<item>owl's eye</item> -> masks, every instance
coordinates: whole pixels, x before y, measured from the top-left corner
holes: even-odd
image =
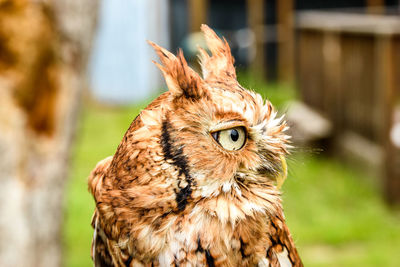
[[[241,149],[245,143],[246,139],[246,132],[244,127],[237,127],[229,129],[213,132],[212,135],[213,137],[224,149],[232,151]]]

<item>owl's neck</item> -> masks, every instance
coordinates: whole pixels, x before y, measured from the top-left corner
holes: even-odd
[[[273,185],[266,184],[262,185],[249,184],[245,187],[241,186],[235,190],[232,185],[232,189],[228,191],[221,190],[208,197],[204,197],[198,200],[192,211],[193,215],[201,211],[218,219],[223,224],[229,223],[233,225],[248,218],[257,215],[265,215],[270,217],[281,212],[282,208],[281,205],[280,194]]]

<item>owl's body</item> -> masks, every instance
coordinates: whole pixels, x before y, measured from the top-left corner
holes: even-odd
[[[92,223],[95,229],[92,247],[92,256],[96,266],[302,266],[288,229],[285,223],[276,181],[284,171],[282,159],[286,152],[288,138],[283,132],[287,126],[276,115],[270,103],[265,103],[258,94],[246,90],[238,84],[229,47],[226,42],[222,41],[206,26],[202,26],[213,57],[201,49],[202,78],[187,66],[182,54],[177,57],[152,43],[164,66],[158,65],[164,74],[169,90],[151,103],[132,123],[113,157],[109,157],[98,164],[89,178],[89,188],[96,201],[96,209]]]

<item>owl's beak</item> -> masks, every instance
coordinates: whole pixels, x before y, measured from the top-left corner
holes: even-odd
[[[282,155],[280,155],[280,158],[282,167],[282,171],[276,178],[276,185],[277,189],[280,189],[287,177],[287,165],[285,157]]]

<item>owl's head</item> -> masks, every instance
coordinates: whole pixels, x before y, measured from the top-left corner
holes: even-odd
[[[222,195],[239,198],[247,194],[256,194],[262,198],[275,197],[279,194],[276,187],[277,179],[285,176],[286,168],[284,156],[287,152],[288,136],[283,133],[288,127],[277,115],[269,101],[264,101],[259,94],[245,89],[237,82],[233,58],[226,40],[222,40],[206,25],[201,26],[211,54],[200,48],[200,60],[203,77],[190,68],[185,60],[180,50],[177,56],[151,42],[162,64],[155,63],[163,73],[169,90],[151,103],[140,115],[140,121],[132,124],[127,136],[132,139],[131,143],[144,146],[150,158],[158,164],[158,170],[173,169],[166,174],[166,183],[171,183],[175,188],[177,205],[180,210],[184,210],[188,201],[195,200],[216,198]],[[155,170],[149,169],[146,175],[157,174]],[[139,157],[136,151],[133,156]]]

